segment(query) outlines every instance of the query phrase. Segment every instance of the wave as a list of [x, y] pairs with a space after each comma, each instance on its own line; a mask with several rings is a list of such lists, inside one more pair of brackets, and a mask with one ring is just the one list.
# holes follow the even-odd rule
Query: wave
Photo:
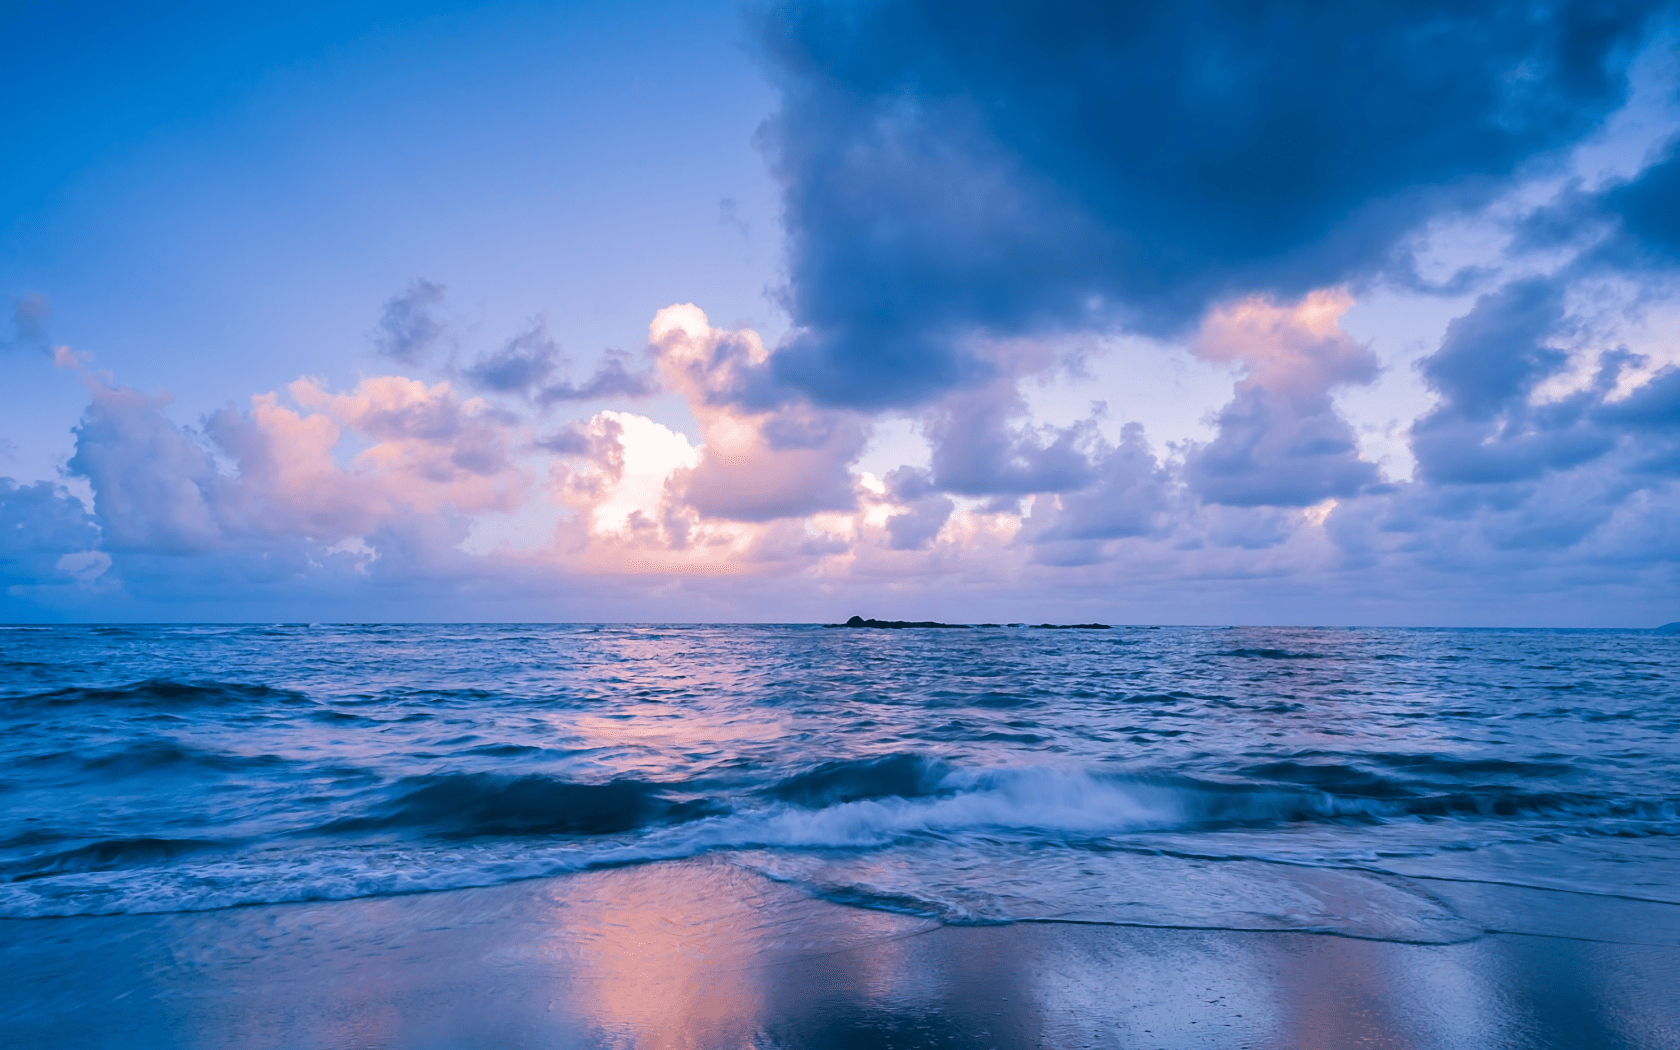
[[1535, 790], [1535, 782], [1558, 782], [1583, 772], [1576, 766], [1550, 755], [1527, 760], [1467, 759], [1428, 754], [1364, 753], [1355, 758], [1328, 752], [1304, 751], [1284, 759], [1241, 768], [1237, 773], [1250, 779], [1319, 790], [1334, 797], [1373, 802], [1365, 807], [1371, 816], [1496, 817], [1555, 814], [1673, 820], [1674, 800], [1633, 800], [1609, 798], [1589, 792], [1554, 789]]
[[[1290, 768], [1335, 770], [1354, 768], [1346, 764], [1353, 761], [1420, 778], [1432, 783], [1459, 781], [1472, 777], [1502, 777], [1520, 780], [1563, 777], [1578, 772], [1578, 767], [1557, 755], [1544, 755], [1529, 759], [1463, 758], [1443, 754], [1366, 752], [1351, 756], [1343, 753], [1310, 749], [1296, 752], [1269, 765], [1278, 769]], [[1243, 771], [1247, 773], [1269, 767], [1255, 766]], [[1355, 772], [1357, 777], [1367, 777], [1371, 773]]]
[[54, 707], [87, 704], [165, 709], [234, 704], [302, 704], [313, 703], [303, 693], [259, 684], [212, 681], [181, 681], [154, 678], [116, 687], [72, 687], [6, 698], [0, 704], [18, 707], [33, 705]]
[[724, 812], [721, 806], [709, 800], [672, 801], [662, 785], [622, 778], [601, 784], [575, 783], [540, 775], [510, 776], [486, 773], [407, 777], [395, 783], [394, 796], [368, 815], [338, 819], [319, 829], [326, 834], [389, 829], [407, 829], [447, 838], [504, 837], [543, 835], [595, 836], [623, 832], [653, 825], [678, 823]]
[[[911, 760], [914, 756], [893, 756], [870, 763], [834, 764], [776, 785], [776, 796], [799, 805], [759, 817], [766, 832], [765, 845], [858, 846], [883, 843], [908, 836], [1001, 830], [1043, 835], [1062, 840], [1092, 839], [1138, 832], [1230, 829], [1315, 821], [1376, 821], [1422, 814], [1505, 815], [1512, 813], [1595, 809], [1590, 797], [1544, 794], [1532, 796], [1463, 794], [1392, 800], [1252, 784], [1225, 784], [1181, 778], [1104, 775], [1045, 767], [1017, 767], [983, 771], [956, 769]], [[1630, 811], [1625, 806], [1599, 804], [1596, 811], [1608, 816]]]
[[287, 760], [274, 755], [244, 755], [190, 748], [159, 740], [138, 742], [122, 748], [84, 758], [80, 764], [82, 771], [110, 776], [137, 774], [166, 768], [195, 766], [226, 771], [285, 765]]
[[886, 797], [916, 797], [936, 793], [950, 770], [942, 763], [913, 754], [898, 753], [870, 759], [842, 760], [823, 763], [806, 772], [783, 779], [763, 793], [768, 797], [810, 808], [820, 808], [835, 804]]
[[1500, 775], [1521, 778], [1547, 778], [1567, 775], [1578, 771], [1574, 765], [1561, 761], [1549, 761], [1544, 758], [1516, 761], [1487, 758], [1461, 759], [1446, 755], [1417, 754], [1367, 753], [1361, 759], [1408, 772], [1453, 777]]
[[[695, 797], [692, 785], [625, 779], [583, 784], [550, 776], [455, 772], [393, 781], [364, 812], [250, 845], [144, 838], [116, 839], [13, 864], [0, 894], [0, 916], [199, 910], [244, 904], [364, 897], [490, 885], [587, 869], [681, 859], [712, 853], [758, 857], [751, 865], [768, 871], [766, 857], [852, 858], [865, 869], [908, 851], [997, 849], [1018, 858], [1049, 851], [1077, 869], [1117, 855], [1167, 855], [1172, 843], [1156, 834], [1277, 827], [1290, 824], [1540, 818], [1568, 825], [1527, 831], [1617, 835], [1680, 834], [1680, 807], [1674, 799], [1618, 799], [1554, 792], [1468, 791], [1402, 798], [1349, 796], [1287, 785], [1213, 783], [1185, 778], [1131, 776], [1052, 767], [959, 768], [916, 754], [896, 753], [865, 759], [827, 761], [741, 797]], [[891, 906], [890, 898], [943, 899], [955, 890], [918, 889], [915, 880], [898, 880], [876, 906]], [[942, 874], [982, 889], [1009, 874], [984, 876], [955, 859]], [[861, 904], [872, 898], [860, 876], [842, 882]], [[1043, 913], [1022, 903], [995, 913], [1019, 918]], [[1029, 880], [1015, 892], [1024, 901], [1034, 893]]]
[[23, 881], [55, 875], [104, 871], [127, 867], [151, 865], [215, 847], [218, 843], [202, 840], [181, 840], [141, 837], [98, 841], [87, 845], [0, 866], [0, 873], [9, 881]]
[[1565, 819], [1578, 830], [1591, 834], [1594, 820], [1648, 821], [1651, 833], [1680, 833], [1680, 798], [1609, 798], [1582, 792], [1528, 791], [1498, 786], [1406, 795], [1388, 791], [1364, 795], [1282, 785], [1207, 782], [1188, 778], [1109, 775], [1047, 767], [1008, 767], [990, 770], [952, 768], [911, 755], [894, 755], [862, 762], [830, 763], [780, 782], [767, 793], [791, 806], [737, 817], [744, 824], [757, 823], [762, 837], [755, 845], [852, 847], [878, 845], [910, 837], [1004, 830], [1066, 842], [1158, 831], [1200, 831], [1266, 827], [1295, 823], [1373, 823], [1410, 819]]
[[245, 771], [281, 767], [289, 764], [285, 758], [270, 754], [248, 755], [189, 747], [166, 739], [142, 738], [110, 749], [88, 752], [61, 751], [35, 755], [15, 760], [17, 767], [39, 771], [68, 768], [83, 782], [201, 769], [223, 772]]
[[871, 848], [911, 839], [998, 830], [1075, 841], [1136, 832], [1265, 825], [1315, 819], [1377, 818], [1401, 812], [1323, 793], [1222, 785], [1179, 780], [1095, 776], [1081, 771], [1034, 767], [987, 770], [958, 769], [912, 754], [894, 754], [871, 759], [833, 761], [781, 780], [757, 793], [761, 804], [740, 809], [725, 798], [679, 797], [682, 786], [627, 779], [583, 784], [541, 775], [458, 773], [404, 778], [387, 788], [385, 797], [364, 813], [337, 819], [310, 833], [348, 838], [364, 832], [407, 832], [440, 839], [600, 838], [643, 832], [630, 852], [646, 847], [661, 859], [720, 848]]

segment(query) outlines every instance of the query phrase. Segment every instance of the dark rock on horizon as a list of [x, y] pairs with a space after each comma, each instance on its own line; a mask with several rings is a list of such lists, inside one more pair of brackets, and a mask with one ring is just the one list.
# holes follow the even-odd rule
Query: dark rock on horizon
[[[829, 624], [825, 627], [838, 627], [872, 629], [896, 629], [919, 628], [952, 629], [973, 629], [976, 625], [962, 624], [953, 624], [931, 621], [906, 621], [867, 619], [855, 615], [843, 624]], [[1098, 623], [1074, 624], [1064, 625], [1044, 623], [1030, 626], [1034, 629], [1067, 630], [1112, 630], [1110, 625]], [[1003, 625], [992, 623], [977, 625], [982, 628], [996, 628]], [[1027, 624], [1011, 623], [1008, 627], [1027, 627]]]
[[889, 621], [863, 618], [854, 614], [843, 626], [850, 628], [891, 629], [924, 628], [955, 629], [970, 629], [970, 625], [962, 624], [952, 624], [930, 621], [911, 622], [907, 621]]

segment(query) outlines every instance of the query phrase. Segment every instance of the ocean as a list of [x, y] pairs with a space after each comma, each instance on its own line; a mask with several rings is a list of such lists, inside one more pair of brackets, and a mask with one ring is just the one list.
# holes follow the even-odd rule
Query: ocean
[[[1413, 944], [1454, 944], [1495, 932], [1550, 933], [1551, 911], [1497, 905], [1500, 894], [1541, 888], [1591, 898], [1680, 903], [1680, 638], [1635, 631], [1216, 628], [873, 630], [814, 626], [426, 625], [249, 625], [0, 627], [0, 919], [202, 912], [248, 905], [393, 897], [698, 858], [757, 874], [809, 898], [957, 926], [1046, 921], [1215, 930], [1293, 930]], [[1468, 913], [1450, 886], [1476, 886], [1487, 906]]]

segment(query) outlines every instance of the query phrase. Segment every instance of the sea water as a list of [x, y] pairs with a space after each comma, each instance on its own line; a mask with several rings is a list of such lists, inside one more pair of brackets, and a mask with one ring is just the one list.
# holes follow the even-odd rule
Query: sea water
[[198, 911], [253, 904], [414, 894], [706, 855], [833, 901], [963, 923], [1061, 921], [1217, 929], [1302, 930], [1427, 944], [1478, 937], [1488, 920], [1461, 914], [1437, 888], [1453, 881], [1680, 903], [1680, 638], [1636, 632], [1207, 628], [872, 630], [796, 626], [425, 625], [0, 627], [0, 918]]

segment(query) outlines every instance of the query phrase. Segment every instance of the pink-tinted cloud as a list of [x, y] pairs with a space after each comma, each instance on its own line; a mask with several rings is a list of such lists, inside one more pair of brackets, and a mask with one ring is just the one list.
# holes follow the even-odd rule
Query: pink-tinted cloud
[[660, 310], [650, 327], [650, 339], [667, 385], [684, 396], [701, 430], [702, 446], [698, 462], [676, 481], [684, 500], [703, 517], [750, 523], [855, 509], [857, 502], [850, 466], [862, 452], [869, 433], [868, 419], [860, 413], [820, 409], [800, 399], [758, 412], [731, 397], [746, 385], [745, 373], [763, 366], [768, 356], [756, 332], [714, 329], [700, 309], [688, 303]]
[[1331, 394], [1339, 387], [1372, 382], [1379, 372], [1376, 356], [1341, 329], [1338, 318], [1352, 305], [1352, 298], [1342, 291], [1317, 291], [1288, 306], [1263, 298], [1250, 298], [1215, 309], [1205, 319], [1190, 348], [1202, 360], [1240, 366], [1246, 373], [1236, 385], [1233, 400], [1217, 414], [1218, 433], [1213, 441], [1188, 453], [1185, 465], [1187, 481], [1198, 496], [1209, 502], [1239, 506], [1304, 506], [1352, 495], [1380, 478], [1376, 466], [1361, 457], [1353, 429], [1337, 410]]
[[69, 469], [89, 479], [111, 548], [159, 552], [212, 550], [290, 534], [328, 547], [362, 536], [404, 515], [512, 509], [521, 502], [530, 477], [508, 460], [509, 425], [476, 399], [460, 401], [445, 382], [432, 386], [399, 376], [365, 379], [350, 393], [336, 394], [305, 378], [288, 387], [295, 408], [284, 404], [279, 394], [258, 395], [245, 413], [228, 407], [209, 416], [202, 435], [179, 427], [164, 415], [168, 400], [90, 378], [91, 404], [77, 432], [77, 449]]

